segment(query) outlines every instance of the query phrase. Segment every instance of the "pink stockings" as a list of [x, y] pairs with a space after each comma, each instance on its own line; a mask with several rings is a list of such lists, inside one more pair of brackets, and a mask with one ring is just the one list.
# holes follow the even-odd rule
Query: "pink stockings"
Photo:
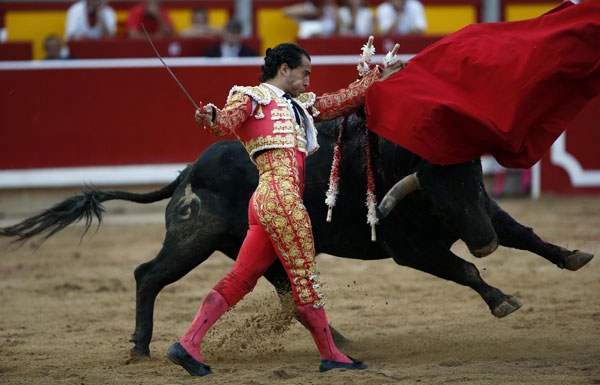
[[208, 330], [225, 312], [230, 307], [223, 296], [215, 290], [211, 290], [203, 302], [197, 314], [188, 330], [179, 341], [188, 353], [194, 357], [197, 361], [204, 362], [200, 352], [202, 340]]
[[[207, 296], [203, 302], [199, 311], [188, 330], [180, 340], [180, 343], [191, 356], [196, 360], [204, 363], [200, 350], [202, 340], [208, 330], [228, 309], [229, 305], [223, 296], [218, 292], [213, 289]], [[315, 309], [311, 303], [297, 306], [298, 312], [303, 323], [310, 332], [322, 358], [342, 362], [352, 362], [346, 356], [339, 352], [332, 339], [324, 308]]]
[[[233, 268], [210, 292], [202, 304], [198, 313], [189, 329], [180, 340], [181, 346], [198, 361], [203, 362], [200, 350], [202, 340], [207, 331], [228, 308], [234, 305], [253, 289], [257, 281], [265, 272], [278, 256], [270, 237], [263, 226], [258, 222], [251, 201], [249, 212], [250, 227]], [[324, 308], [315, 309], [312, 302], [301, 304], [296, 294], [295, 301], [301, 320], [310, 332], [322, 357], [333, 361], [352, 362], [337, 349], [332, 339]], [[290, 270], [286, 263], [282, 261], [289, 277]], [[309, 285], [313, 283], [309, 281]]]
[[297, 305], [297, 309], [303, 324], [308, 328], [319, 351], [321, 358], [328, 359], [334, 361], [351, 363], [352, 361], [338, 350], [333, 341], [327, 320], [324, 308], [315, 309], [312, 304]]

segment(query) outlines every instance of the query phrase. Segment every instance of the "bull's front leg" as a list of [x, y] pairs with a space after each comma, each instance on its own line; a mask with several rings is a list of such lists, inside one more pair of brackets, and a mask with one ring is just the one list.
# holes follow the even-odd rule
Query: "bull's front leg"
[[491, 215], [492, 223], [497, 234], [501, 245], [507, 247], [530, 251], [541, 256], [556, 265], [560, 268], [575, 271], [579, 269], [589, 262], [594, 255], [577, 250], [572, 251], [545, 241], [535, 234], [532, 229], [520, 224], [501, 208], [493, 201], [491, 201]]
[[403, 249], [395, 248], [384, 240], [380, 243], [387, 254], [393, 257], [396, 262], [433, 275], [471, 288], [477, 292], [486, 303], [495, 317], [502, 318], [517, 310], [522, 306], [522, 302], [512, 295], [505, 294], [499, 289], [488, 284], [484, 281], [475, 265], [460, 258], [449, 250], [442, 247], [432, 247], [432, 245], [423, 245], [417, 250]]

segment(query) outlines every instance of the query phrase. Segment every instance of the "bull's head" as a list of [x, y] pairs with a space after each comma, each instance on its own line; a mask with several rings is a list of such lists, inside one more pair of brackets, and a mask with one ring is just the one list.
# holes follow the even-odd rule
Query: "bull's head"
[[386, 195], [379, 207], [379, 216], [384, 217], [390, 213], [398, 202], [406, 195], [417, 190], [426, 198], [435, 216], [447, 226], [453, 229], [467, 245], [474, 256], [482, 257], [494, 252], [498, 245], [498, 239], [489, 217], [489, 199], [484, 189], [480, 162], [476, 161], [447, 166], [436, 165], [423, 161], [419, 166], [416, 172], [400, 180]]

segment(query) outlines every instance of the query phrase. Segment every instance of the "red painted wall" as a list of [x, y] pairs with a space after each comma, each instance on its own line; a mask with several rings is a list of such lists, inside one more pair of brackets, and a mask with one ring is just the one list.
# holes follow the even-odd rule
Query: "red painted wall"
[[[0, 170], [58, 167], [96, 166], [180, 163], [192, 162], [214, 139], [200, 129], [193, 119], [194, 108], [163, 67], [122, 68], [87, 68], [65, 69], [0, 70]], [[257, 84], [260, 70], [257, 64], [248, 66], [189, 66], [172, 68], [191, 94], [198, 100], [223, 105], [231, 86]], [[600, 97], [593, 100], [567, 129], [566, 149], [581, 165], [585, 172], [600, 172]], [[566, 170], [551, 163], [550, 152], [543, 157], [541, 165], [541, 191], [562, 194], [600, 194], [600, 173], [593, 187], [574, 187]], [[356, 77], [355, 64], [318, 65], [314, 63], [310, 89], [318, 94], [340, 88]]]
[[564, 168], [555, 164], [551, 161], [550, 150], [543, 158], [541, 164], [541, 192], [551, 192], [564, 195], [573, 194], [600, 194], [600, 175], [592, 175], [600, 172], [600, 96], [589, 102], [568, 128], [566, 132], [566, 152], [573, 156], [591, 180], [596, 181], [594, 186], [574, 186], [568, 171]]
[[[0, 169], [14, 169], [77, 166], [153, 164], [191, 162], [214, 140], [199, 128], [193, 118], [194, 108], [163, 67], [149, 68], [54, 69], [34, 70], [0, 70]], [[177, 67], [171, 68], [195, 99], [222, 106], [232, 85], [258, 85], [259, 66], [214, 67]], [[337, 90], [356, 78], [355, 65], [314, 65], [310, 90], [318, 93]]]

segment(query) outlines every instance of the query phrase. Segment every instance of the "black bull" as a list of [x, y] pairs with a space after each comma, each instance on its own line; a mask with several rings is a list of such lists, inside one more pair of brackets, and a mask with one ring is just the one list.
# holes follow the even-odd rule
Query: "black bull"
[[[530, 229], [518, 223], [489, 198], [484, 189], [480, 160], [445, 167], [433, 164], [382, 138], [370, 133], [376, 192], [379, 199], [401, 178], [416, 171], [421, 189], [408, 194], [377, 227], [377, 242], [371, 242], [365, 207], [366, 176], [365, 141], [367, 136], [363, 116], [351, 115], [346, 119], [340, 173], [340, 189], [331, 224], [326, 222], [327, 207], [324, 203], [332, 160], [333, 148], [339, 129], [340, 120], [319, 124], [321, 150], [307, 159], [307, 174], [304, 201], [312, 220], [316, 250], [341, 257], [368, 260], [391, 258], [397, 263], [470, 287], [479, 293], [496, 317], [504, 317], [520, 307], [522, 302], [483, 281], [476, 266], [451, 253], [450, 248], [458, 239], [462, 239], [474, 255], [481, 257], [493, 252], [498, 245], [531, 251], [562, 268], [577, 270], [592, 259], [593, 255], [577, 251], [571, 251], [543, 241]], [[149, 355], [149, 345], [152, 335], [155, 298], [165, 286], [178, 280], [218, 250], [235, 260], [248, 227], [246, 206], [257, 183], [257, 170], [238, 141], [228, 141], [212, 145], [195, 162], [184, 169], [175, 181], [159, 190], [145, 194], [112, 191], [90, 190], [61, 202], [49, 210], [11, 227], [0, 229], [1, 235], [18, 237], [23, 240], [45, 231], [48, 237], [77, 220], [85, 218], [88, 228], [94, 215], [101, 220], [103, 200], [121, 199], [143, 203], [149, 203], [172, 197], [166, 209], [166, 237], [161, 250], [153, 260], [142, 264], [135, 269], [136, 288], [136, 324], [132, 339], [135, 344], [133, 352]], [[292, 289], [282, 266], [277, 260], [264, 275], [274, 286], [282, 299], [289, 298]]]

